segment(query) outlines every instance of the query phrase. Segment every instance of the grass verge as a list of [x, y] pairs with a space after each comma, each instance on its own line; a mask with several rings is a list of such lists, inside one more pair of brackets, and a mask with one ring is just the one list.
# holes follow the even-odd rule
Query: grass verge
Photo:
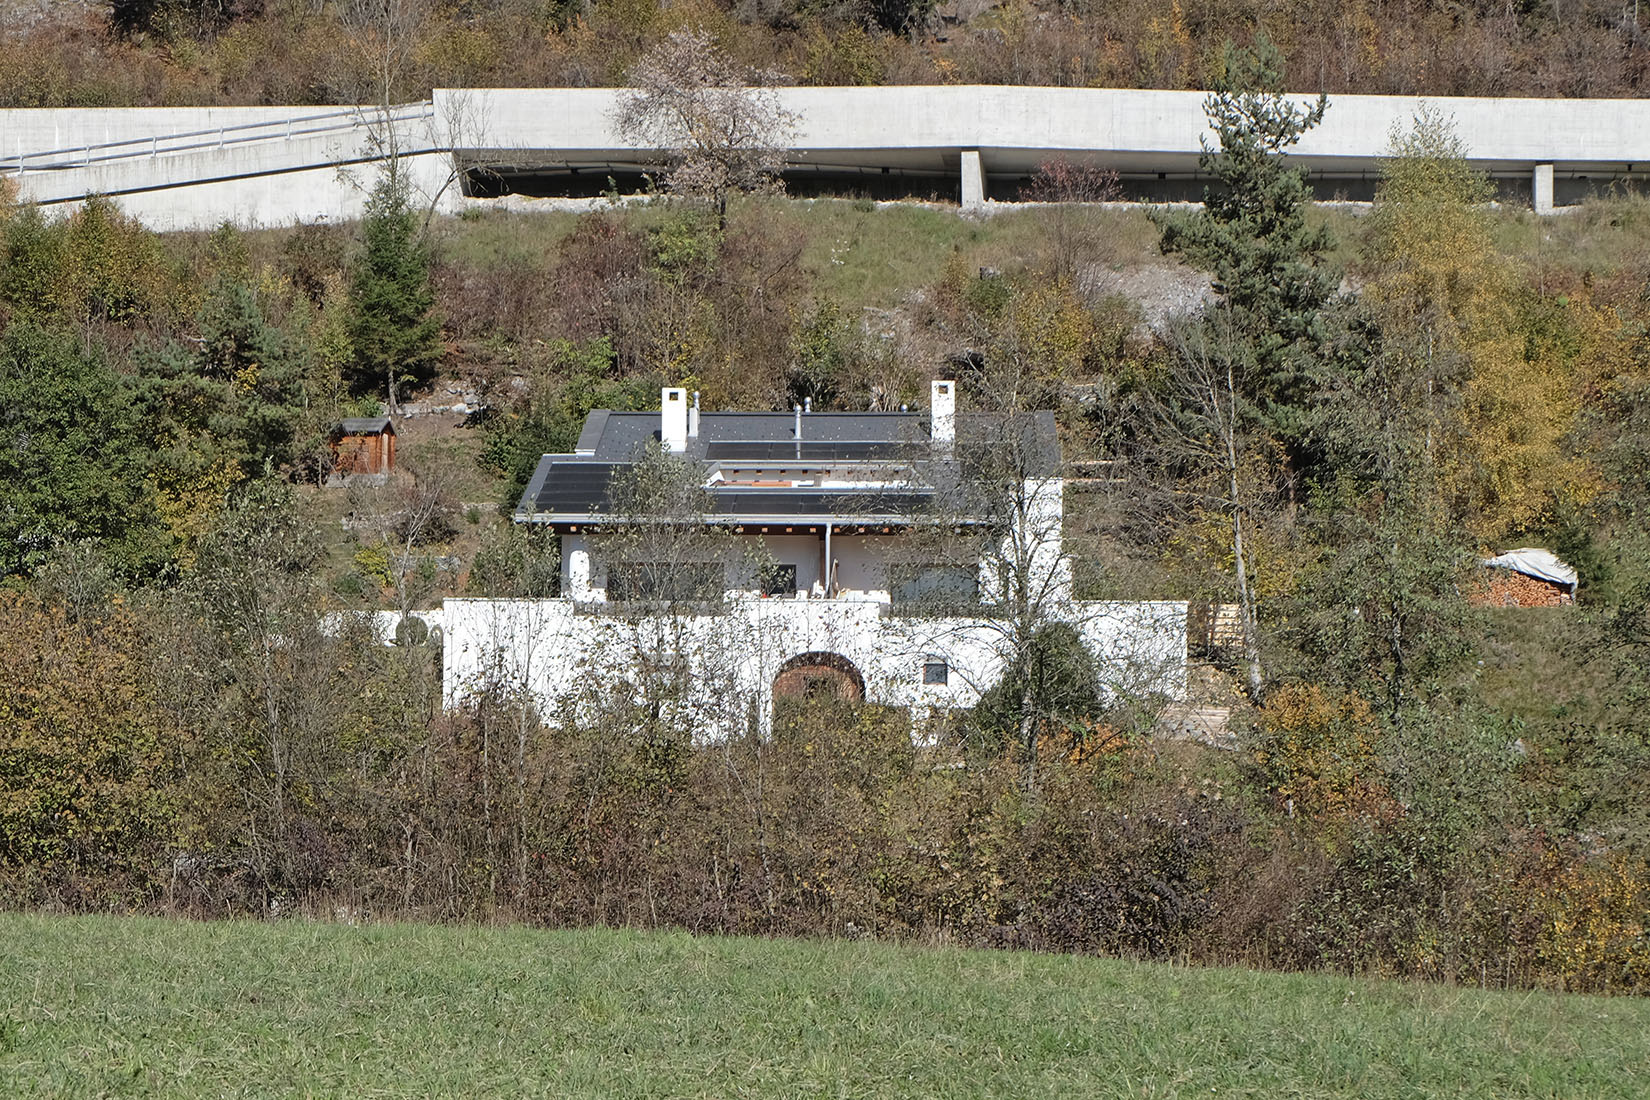
[[835, 942], [758, 941], [625, 932], [316, 924], [188, 923], [140, 918], [0, 916], [0, 1095], [756, 1097], [1103, 1097], [1641, 1097], [1650, 1053], [1650, 1003], [1530, 993], [1506, 994], [1323, 977], [1177, 968], [1095, 959]]

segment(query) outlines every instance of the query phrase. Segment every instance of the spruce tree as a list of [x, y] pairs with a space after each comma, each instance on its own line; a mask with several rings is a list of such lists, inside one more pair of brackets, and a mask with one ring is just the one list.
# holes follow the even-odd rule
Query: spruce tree
[[1287, 164], [1284, 153], [1322, 119], [1328, 103], [1322, 95], [1309, 108], [1284, 97], [1282, 53], [1262, 34], [1251, 49], [1226, 47], [1223, 70], [1204, 106], [1219, 147], [1205, 146], [1199, 165], [1215, 179], [1199, 212], [1156, 215], [1163, 253], [1179, 255], [1210, 274], [1219, 309], [1230, 315], [1232, 331], [1248, 346], [1242, 389], [1269, 428], [1293, 450], [1307, 435], [1314, 352], [1321, 340], [1320, 313], [1335, 293], [1339, 278], [1323, 261], [1333, 242], [1325, 227], [1309, 228], [1305, 214], [1311, 195], [1304, 170]]
[[396, 173], [390, 171], [380, 180], [369, 200], [363, 222], [364, 247], [356, 265], [350, 289], [351, 313], [350, 337], [354, 353], [352, 383], [357, 392], [366, 392], [383, 383], [390, 409], [395, 410], [400, 386], [429, 382], [441, 357], [440, 322], [434, 311], [434, 297], [430, 282], [430, 253], [421, 236], [403, 184]]

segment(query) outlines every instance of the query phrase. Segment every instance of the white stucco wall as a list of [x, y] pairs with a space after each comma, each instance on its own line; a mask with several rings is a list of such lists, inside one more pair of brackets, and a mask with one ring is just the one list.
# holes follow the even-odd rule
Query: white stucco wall
[[[739, 727], [753, 703], [764, 721], [771, 712], [773, 680], [787, 660], [808, 653], [827, 652], [849, 660], [863, 677], [868, 701], [911, 708], [970, 707], [1001, 675], [1009, 654], [1008, 638], [998, 625], [985, 618], [907, 618], [888, 614], [881, 604], [842, 600], [735, 600], [722, 613], [630, 618], [567, 599], [533, 601], [457, 599], [444, 603], [444, 697], [450, 706], [491, 685], [526, 691], [549, 713], [610, 691], [638, 693], [649, 668], [680, 654], [693, 684], [690, 720], [698, 736], [713, 737]], [[1179, 699], [1185, 691], [1186, 605], [1180, 602], [1074, 602], [1062, 608], [1058, 617], [1077, 626], [1099, 663], [1108, 689], [1118, 693], [1156, 692]], [[938, 657], [950, 665], [949, 682], [944, 686], [922, 684], [923, 663]]]

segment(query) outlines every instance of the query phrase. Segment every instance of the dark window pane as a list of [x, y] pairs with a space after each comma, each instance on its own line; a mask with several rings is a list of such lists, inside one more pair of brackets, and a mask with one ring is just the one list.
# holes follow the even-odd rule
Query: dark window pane
[[794, 596], [797, 591], [797, 566], [793, 564], [782, 564], [771, 567], [765, 574], [764, 593], [770, 596]]
[[716, 563], [691, 563], [613, 563], [608, 566], [607, 594], [610, 600], [705, 601], [718, 599], [722, 593], [722, 567]]
[[892, 598], [896, 604], [928, 605], [937, 609], [977, 605], [979, 588], [976, 569], [956, 566], [936, 565], [901, 571], [896, 577]]

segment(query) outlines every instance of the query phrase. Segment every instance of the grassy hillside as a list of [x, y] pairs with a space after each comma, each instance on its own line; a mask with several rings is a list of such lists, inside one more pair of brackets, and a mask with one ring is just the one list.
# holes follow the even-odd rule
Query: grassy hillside
[[155, 920], [5, 916], [0, 922], [0, 1083], [4, 1095], [231, 1095], [876, 1096], [1638, 1097], [1650, 1051], [1650, 1003], [1541, 994], [1504, 994], [1315, 977], [1169, 968], [1095, 959], [842, 943], [781, 942], [608, 932], [554, 933], [508, 929], [167, 922]]

